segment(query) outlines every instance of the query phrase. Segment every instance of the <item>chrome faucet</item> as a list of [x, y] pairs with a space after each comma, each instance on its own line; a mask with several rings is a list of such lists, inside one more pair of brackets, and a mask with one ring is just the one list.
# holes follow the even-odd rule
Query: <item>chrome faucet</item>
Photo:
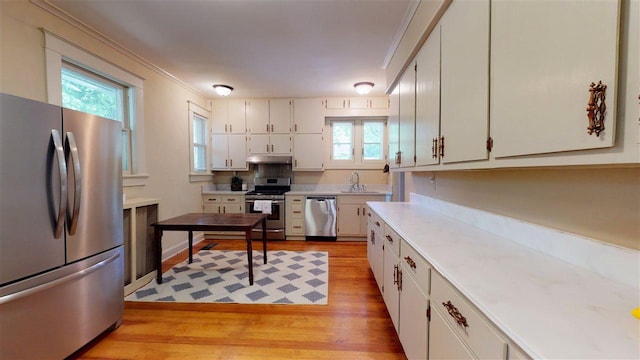
[[[353, 172], [350, 177], [351, 192], [352, 191], [360, 191], [359, 176], [360, 175], [356, 172]], [[354, 174], [356, 177], [356, 182], [354, 185]]]

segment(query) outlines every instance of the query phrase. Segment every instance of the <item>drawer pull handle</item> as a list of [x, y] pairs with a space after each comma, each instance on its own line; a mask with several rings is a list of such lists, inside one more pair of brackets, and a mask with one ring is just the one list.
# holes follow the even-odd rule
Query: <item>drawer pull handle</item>
[[302, 212], [300, 211], [293, 211], [294, 214], [299, 214]]
[[234, 202], [237, 200], [235, 199], [228, 198], [227, 201], [230, 202]]
[[407, 263], [412, 269], [416, 269], [416, 265], [415, 261], [408, 256], [407, 256], [404, 258]]
[[447, 310], [449, 314], [453, 317], [457, 324], [468, 328], [468, 324], [466, 319], [451, 302], [452, 301], [442, 302], [443, 305]]
[[303, 227], [299, 226], [293, 226], [293, 228], [297, 229], [301, 229]]
[[393, 243], [393, 239], [390, 235], [386, 235], [386, 239], [391, 243]]

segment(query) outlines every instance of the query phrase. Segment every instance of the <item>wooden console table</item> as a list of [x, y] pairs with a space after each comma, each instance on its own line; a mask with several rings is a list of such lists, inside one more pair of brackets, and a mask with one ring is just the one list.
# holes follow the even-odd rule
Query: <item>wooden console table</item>
[[161, 243], [163, 231], [188, 231], [189, 263], [192, 263], [193, 257], [193, 231], [244, 231], [247, 244], [247, 253], [249, 272], [249, 284], [253, 285], [252, 242], [252, 229], [262, 222], [262, 236], [264, 259], [264, 263], [267, 264], [266, 225], [267, 214], [253, 213], [229, 213], [225, 214], [203, 213], [190, 213], [152, 224], [155, 230], [157, 269], [158, 267], [157, 280], [158, 284], [162, 283], [162, 243]]

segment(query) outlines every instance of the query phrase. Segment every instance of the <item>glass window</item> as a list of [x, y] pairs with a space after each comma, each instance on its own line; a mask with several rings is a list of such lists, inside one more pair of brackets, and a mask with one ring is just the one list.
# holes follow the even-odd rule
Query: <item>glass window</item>
[[125, 174], [130, 174], [131, 154], [131, 133], [127, 97], [128, 88], [125, 86], [94, 73], [64, 62], [61, 72], [62, 98], [62, 106], [71, 109], [84, 112], [119, 121], [122, 125], [122, 169]]
[[198, 171], [207, 171], [207, 163], [206, 158], [207, 148], [206, 133], [207, 135], [206, 127], [207, 119], [199, 115], [194, 113], [192, 121], [193, 131], [193, 170], [197, 172]]
[[384, 154], [383, 149], [384, 147], [384, 122], [371, 122], [365, 121], [363, 124], [363, 160], [384, 160]]
[[349, 160], [353, 159], [354, 146], [353, 145], [353, 122], [339, 122], [337, 121], [332, 123], [332, 160]]

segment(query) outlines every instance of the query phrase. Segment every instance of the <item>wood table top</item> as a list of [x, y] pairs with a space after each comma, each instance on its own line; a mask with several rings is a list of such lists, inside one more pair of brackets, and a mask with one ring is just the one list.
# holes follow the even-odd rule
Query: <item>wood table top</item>
[[268, 217], [268, 214], [254, 213], [235, 213], [231, 214], [199, 213], [189, 213], [152, 224], [154, 227], [166, 230], [174, 229], [213, 230], [228, 230], [252, 228], [261, 222], [264, 218]]

